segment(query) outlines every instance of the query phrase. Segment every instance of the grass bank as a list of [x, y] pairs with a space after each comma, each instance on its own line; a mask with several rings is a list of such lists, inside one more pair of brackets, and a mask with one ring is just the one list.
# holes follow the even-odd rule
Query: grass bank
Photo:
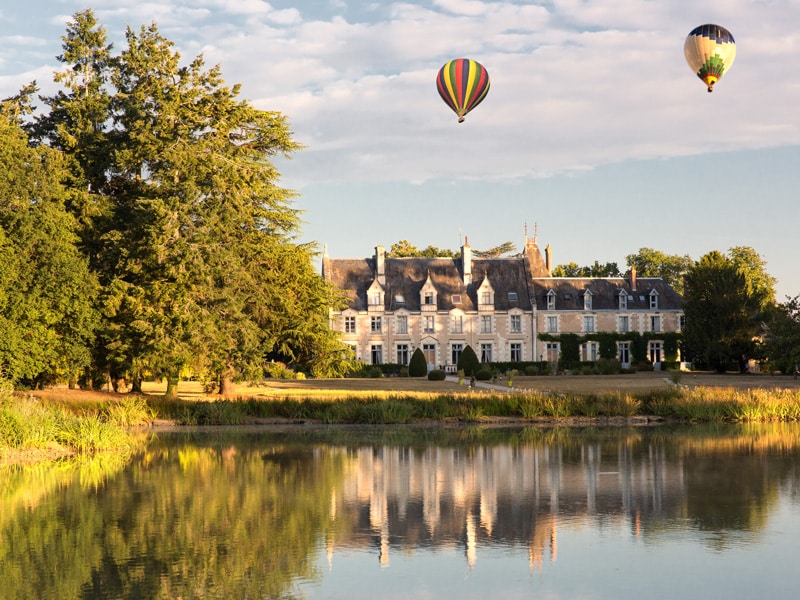
[[128, 397], [110, 400], [96, 406], [75, 406], [63, 401], [48, 401], [29, 395], [14, 395], [10, 393], [0, 393], [0, 464], [34, 462], [77, 455], [90, 456], [105, 452], [112, 452], [123, 456], [132, 452], [140, 442], [132, 427], [151, 423], [154, 416], [144, 397]]
[[345, 393], [338, 391], [327, 394], [318, 391], [311, 396], [294, 395], [267, 399], [243, 396], [235, 399], [215, 399], [167, 401], [158, 397], [150, 397], [147, 405], [157, 416], [185, 425], [239, 425], [248, 423], [291, 422], [316, 422], [324, 424], [402, 424], [431, 421], [473, 423], [500, 419], [527, 422], [579, 419], [639, 418], [652, 417], [688, 422], [734, 422], [800, 420], [800, 389], [753, 389], [671, 386], [666, 388], [635, 391], [568, 392], [526, 391], [503, 393], [476, 391], [459, 393], [387, 392]]

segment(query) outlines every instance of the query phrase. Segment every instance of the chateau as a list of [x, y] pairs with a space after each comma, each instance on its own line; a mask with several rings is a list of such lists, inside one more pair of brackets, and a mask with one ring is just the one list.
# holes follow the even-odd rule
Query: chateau
[[562, 350], [559, 335], [576, 334], [580, 340], [580, 360], [593, 361], [599, 359], [599, 333], [616, 333], [616, 355], [625, 368], [633, 362], [632, 336], [638, 332], [646, 341], [646, 358], [657, 367], [665, 360], [662, 335], [681, 331], [683, 298], [660, 278], [637, 278], [634, 268], [626, 278], [560, 278], [551, 276], [551, 250], [548, 244], [543, 258], [535, 239], [527, 238], [524, 252], [512, 257], [490, 258], [473, 257], [467, 238], [458, 258], [387, 258], [384, 246], [377, 246], [373, 257], [361, 259], [330, 259], [325, 251], [322, 261], [322, 276], [345, 294], [349, 304], [345, 310], [331, 312], [332, 329], [339, 331], [358, 359], [374, 364], [389, 363], [407, 364], [416, 347], [422, 349], [430, 369], [441, 368], [452, 373], [464, 348], [470, 344], [482, 362], [557, 361]]

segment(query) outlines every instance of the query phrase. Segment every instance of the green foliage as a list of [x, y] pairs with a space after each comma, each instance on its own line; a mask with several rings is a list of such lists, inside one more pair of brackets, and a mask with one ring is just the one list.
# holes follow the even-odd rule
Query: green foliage
[[[260, 377], [265, 359], [272, 359], [315, 376], [343, 376], [354, 369], [352, 354], [328, 325], [329, 309], [342, 306], [343, 298], [313, 269], [314, 247], [294, 242], [300, 227], [299, 211], [292, 206], [293, 192], [277, 186], [279, 174], [272, 161], [297, 150], [284, 115], [254, 108], [239, 98], [240, 85], [226, 86], [218, 67], [207, 68], [200, 56], [186, 63], [154, 25], [126, 31], [126, 47], [116, 56], [92, 10], [75, 13], [63, 38], [62, 69], [54, 76], [61, 89], [43, 100], [47, 108], [27, 125], [37, 149], [25, 148], [25, 139], [3, 124], [1, 150], [9, 175], [22, 168], [27, 177], [9, 177], [6, 191], [0, 175], [0, 195], [37, 201], [30, 226], [2, 230], [15, 243], [38, 247], [39, 262], [47, 261], [48, 284], [37, 287], [61, 304], [26, 308], [30, 325], [16, 315], [7, 315], [16, 330], [29, 332], [30, 344], [40, 347], [17, 351], [10, 335], [8, 339], [15, 355], [31, 364], [12, 365], [14, 377], [75, 379], [94, 357], [86, 381], [95, 381], [104, 373], [140, 382], [145, 373], [174, 380], [183, 370], [211, 373], [229, 390], [235, 379]], [[34, 86], [30, 86], [0, 108], [10, 127], [29, 114]], [[4, 275], [35, 303], [41, 299], [14, 270], [18, 266], [8, 261]], [[92, 308], [97, 286], [87, 275], [86, 260], [102, 286], [97, 302], [104, 319], [99, 330]], [[20, 265], [31, 261], [19, 247], [13, 251]], [[13, 250], [0, 235], [0, 253]], [[43, 328], [32, 321], [46, 318], [51, 324]], [[39, 271], [31, 269], [31, 287]], [[47, 347], [54, 358], [41, 355]]]
[[552, 272], [553, 277], [581, 277], [585, 278], [594, 277], [617, 277], [621, 276], [618, 266], [616, 262], [610, 262], [605, 264], [601, 264], [596, 260], [593, 265], [587, 266], [580, 266], [573, 262], [565, 264], [557, 265]]
[[576, 334], [566, 333], [560, 335], [560, 341], [561, 345], [560, 350], [560, 361], [567, 363], [572, 362], [576, 362], [580, 360], [580, 346], [581, 342], [579, 336]]
[[19, 127], [0, 117], [0, 225], [0, 362], [4, 367], [6, 376], [13, 381], [32, 387], [48, 384], [58, 380], [74, 381], [90, 362], [90, 351], [98, 318], [94, 305], [97, 292], [97, 283], [78, 247], [77, 224], [66, 208], [67, 192], [61, 183], [68, 175], [62, 155], [46, 147], [29, 147], [26, 135]]
[[505, 254], [510, 254], [516, 252], [516, 248], [512, 241], [507, 241], [500, 245], [486, 250], [473, 250], [473, 255], [482, 258], [497, 258]]
[[764, 337], [764, 348], [771, 370], [776, 370], [785, 373], [795, 373], [800, 367], [800, 295], [775, 306], [769, 310], [765, 321], [766, 329]]
[[402, 257], [423, 257], [428, 258], [447, 257], [456, 258], [460, 256], [460, 251], [456, 251], [448, 249], [441, 249], [431, 245], [421, 250], [406, 240], [401, 240], [392, 245], [387, 253], [387, 257], [399, 258]]
[[433, 381], [444, 381], [446, 378], [446, 373], [442, 370], [438, 369], [434, 369], [428, 373], [428, 380]]
[[459, 371], [463, 371], [464, 375], [469, 377], [474, 375], [480, 367], [480, 362], [475, 352], [470, 345], [466, 345], [459, 357], [457, 368]]
[[685, 345], [689, 360], [701, 368], [710, 368], [720, 371], [726, 371], [731, 364], [739, 363], [741, 371], [744, 367], [746, 357], [753, 356], [757, 350], [755, 340], [761, 332], [761, 326], [773, 303], [774, 293], [772, 286], [775, 281], [764, 272], [764, 263], [752, 249], [739, 247], [731, 249], [731, 256], [726, 256], [717, 251], [706, 254], [688, 272], [685, 279], [685, 307], [686, 325], [684, 329]]
[[427, 362], [421, 348], [416, 348], [411, 357], [409, 362], [408, 373], [410, 377], [425, 377], [428, 371]]
[[474, 374], [475, 378], [479, 381], [487, 381], [492, 379], [494, 375], [493, 371], [489, 368], [482, 367]]
[[669, 255], [651, 248], [643, 247], [637, 253], [626, 256], [626, 262], [629, 267], [635, 267], [638, 277], [660, 277], [676, 291], [682, 295], [684, 291], [683, 277], [692, 266], [694, 262], [689, 256]]

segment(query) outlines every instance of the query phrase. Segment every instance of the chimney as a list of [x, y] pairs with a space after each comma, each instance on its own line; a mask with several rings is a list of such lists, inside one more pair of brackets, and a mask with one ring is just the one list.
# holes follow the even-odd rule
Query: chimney
[[545, 265], [548, 272], [552, 277], [552, 265], [551, 260], [552, 250], [550, 244], [548, 244], [545, 249]]
[[465, 244], [461, 247], [462, 255], [463, 280], [465, 286], [469, 285], [472, 280], [471, 268], [472, 264], [472, 258], [471, 249], [468, 243], [468, 236], [465, 236]]
[[380, 285], [384, 286], [386, 285], [385, 270], [385, 247], [380, 245], [375, 247], [376, 275], [376, 277]]
[[636, 291], [637, 287], [636, 274], [636, 270], [635, 266], [631, 266], [630, 273], [630, 283], [632, 291]]

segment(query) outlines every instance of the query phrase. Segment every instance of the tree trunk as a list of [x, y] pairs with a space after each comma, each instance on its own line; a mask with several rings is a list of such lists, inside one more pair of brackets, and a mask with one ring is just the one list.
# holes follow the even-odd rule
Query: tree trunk
[[167, 389], [164, 396], [166, 399], [175, 400], [178, 398], [178, 378], [175, 376], [167, 376]]
[[138, 375], [133, 375], [131, 383], [131, 388], [130, 392], [136, 394], [143, 394], [142, 387], [142, 378]]
[[219, 381], [219, 391], [220, 395], [225, 396], [231, 396], [235, 395], [236, 390], [236, 386], [233, 380], [232, 374], [226, 373], [221, 375]]

